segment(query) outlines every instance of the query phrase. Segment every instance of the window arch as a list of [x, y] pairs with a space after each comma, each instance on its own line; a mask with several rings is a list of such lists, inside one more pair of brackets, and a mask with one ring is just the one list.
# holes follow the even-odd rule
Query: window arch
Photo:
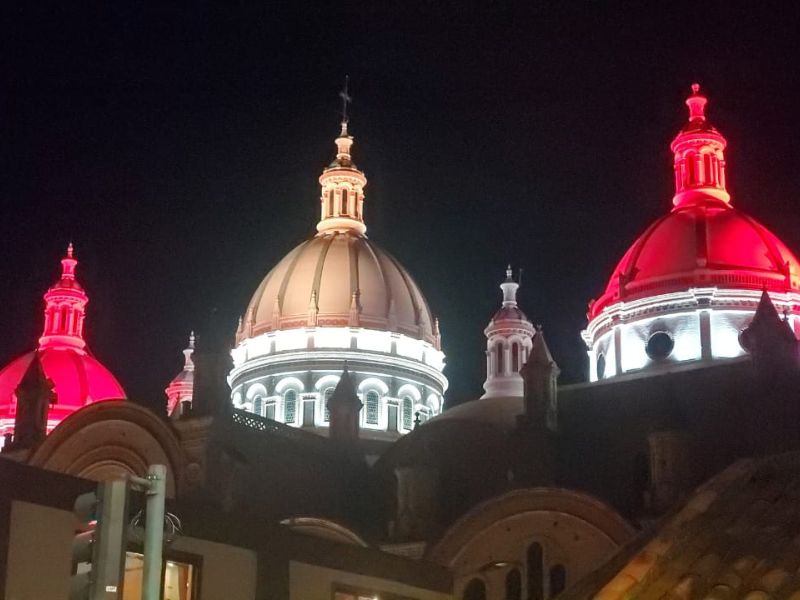
[[323, 400], [324, 404], [323, 408], [324, 418], [325, 423], [330, 421], [330, 412], [328, 406], [328, 402], [333, 395], [335, 387], [327, 387], [323, 393]]
[[379, 413], [380, 397], [377, 391], [371, 390], [366, 393], [366, 423], [370, 424], [377, 425], [379, 421]]
[[554, 598], [564, 590], [566, 586], [566, 570], [564, 564], [556, 564], [549, 569], [549, 598]]
[[518, 373], [520, 369], [519, 359], [520, 359], [519, 345], [517, 342], [513, 342], [511, 348], [511, 353], [512, 373]]
[[409, 396], [405, 396], [402, 401], [402, 420], [403, 426], [406, 430], [410, 430], [413, 425], [413, 399]]
[[533, 543], [528, 547], [526, 564], [527, 578], [528, 600], [543, 600], [543, 553], [541, 544], [537, 543]]
[[507, 573], [505, 580], [506, 600], [522, 600], [522, 578], [519, 569], [514, 568]]
[[463, 595], [463, 600], [486, 600], [486, 584], [480, 579], [474, 578], [466, 585]]
[[284, 398], [284, 422], [290, 424], [295, 423], [296, 419], [297, 399], [297, 392], [293, 389], [289, 389], [284, 392], [283, 400]]

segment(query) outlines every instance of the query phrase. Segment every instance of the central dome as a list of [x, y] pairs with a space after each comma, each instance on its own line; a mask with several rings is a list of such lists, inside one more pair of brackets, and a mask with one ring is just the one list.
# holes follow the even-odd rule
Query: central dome
[[250, 301], [247, 313], [251, 328], [239, 337], [252, 337], [269, 331], [308, 327], [314, 319], [319, 327], [343, 327], [357, 325], [363, 328], [397, 332], [413, 338], [434, 343], [433, 317], [419, 288], [407, 271], [386, 251], [360, 234], [349, 231], [329, 231], [321, 233], [299, 245], [285, 256], [265, 277]]
[[317, 234], [292, 249], [263, 279], [253, 295], [238, 328], [230, 381], [233, 406], [285, 424], [327, 436], [330, 424], [329, 402], [346, 368], [362, 408], [358, 414], [360, 436], [388, 442], [412, 430], [416, 423], [441, 413], [447, 382], [438, 326], [417, 283], [394, 257], [366, 237], [364, 216], [366, 176], [356, 167], [351, 155], [353, 140], [344, 119], [336, 142], [336, 158], [324, 168], [319, 180], [321, 188]]

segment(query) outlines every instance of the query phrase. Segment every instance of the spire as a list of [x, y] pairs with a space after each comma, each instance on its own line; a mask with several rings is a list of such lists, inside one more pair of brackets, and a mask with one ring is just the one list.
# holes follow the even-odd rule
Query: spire
[[353, 101], [348, 92], [349, 78], [346, 78], [344, 87], [339, 95], [342, 99], [342, 117], [339, 136], [335, 140], [337, 151], [335, 159], [323, 172], [319, 179], [321, 187], [321, 219], [317, 226], [318, 233], [337, 232], [349, 232], [362, 236], [367, 230], [363, 218], [364, 188], [367, 182], [366, 178], [352, 161], [351, 151], [353, 139], [348, 130], [349, 123], [348, 106]]
[[701, 92], [699, 84], [695, 83], [691, 86], [692, 93], [686, 100], [689, 113], [688, 123], [681, 130], [671, 144], [671, 149], [674, 153], [675, 195], [672, 203], [678, 208], [704, 201], [713, 200], [730, 203], [730, 196], [726, 189], [725, 161], [724, 153], [727, 143], [725, 139], [708, 121], [705, 114], [707, 99]]
[[53, 390], [55, 385], [46, 375], [42, 367], [39, 352], [34, 352], [32, 360], [14, 392], [16, 399], [16, 410], [14, 430], [14, 448], [31, 448], [43, 440], [46, 436], [47, 424], [47, 418], [50, 405], [56, 403], [57, 397]]
[[788, 323], [781, 318], [766, 289], [764, 289], [751, 323], [742, 331], [740, 339], [743, 347], [753, 356], [753, 360], [757, 370], [763, 374], [770, 375], [784, 369], [793, 370], [797, 369], [798, 363], [798, 342]]
[[356, 441], [359, 436], [359, 414], [363, 406], [362, 402], [358, 397], [354, 380], [345, 362], [342, 373], [335, 389], [327, 404], [330, 415], [329, 431], [332, 439], [348, 442]]
[[78, 262], [74, 257], [74, 249], [73, 244], [69, 243], [65, 256], [61, 261], [62, 271], [59, 280], [44, 293], [45, 309], [45, 315], [43, 333], [39, 341], [39, 348], [68, 347], [81, 350], [86, 346], [83, 337], [83, 327], [88, 296], [75, 278], [75, 272]]

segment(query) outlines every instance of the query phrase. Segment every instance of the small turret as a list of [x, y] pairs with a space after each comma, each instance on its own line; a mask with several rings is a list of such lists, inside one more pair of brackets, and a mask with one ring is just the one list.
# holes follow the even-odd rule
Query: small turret
[[506, 271], [506, 278], [500, 285], [503, 296], [502, 306], [495, 314], [484, 332], [487, 338], [487, 376], [483, 387], [485, 392], [482, 398], [507, 397], [522, 397], [524, 388], [520, 368], [527, 360], [532, 347], [532, 339], [534, 335], [534, 326], [518, 306], [517, 299], [518, 283], [514, 280], [510, 264]]
[[75, 271], [78, 261], [73, 257], [74, 249], [72, 243], [67, 246], [66, 256], [61, 260], [62, 270], [60, 278], [44, 295], [45, 305], [45, 316], [43, 333], [39, 340], [39, 349], [70, 347], [77, 350], [83, 350], [86, 345], [83, 335], [85, 308], [89, 300], [87, 295], [75, 277]]
[[182, 370], [170, 383], [165, 392], [168, 400], [167, 405], [168, 415], [174, 418], [178, 418], [184, 414], [186, 414], [191, 407], [194, 383], [194, 363], [192, 357], [195, 345], [195, 337], [194, 332], [191, 332], [187, 348], [183, 350], [184, 358], [184, 365]]

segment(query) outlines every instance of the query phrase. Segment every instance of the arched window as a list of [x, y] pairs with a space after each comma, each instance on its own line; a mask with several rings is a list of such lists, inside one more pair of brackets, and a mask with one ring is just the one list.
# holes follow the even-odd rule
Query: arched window
[[254, 401], [253, 406], [253, 412], [259, 416], [263, 416], [263, 400], [261, 396], [257, 396]]
[[467, 585], [463, 594], [463, 600], [486, 600], [486, 587], [484, 582], [480, 579], [474, 577]]
[[411, 397], [405, 396], [402, 401], [402, 419], [403, 427], [407, 430], [411, 430], [413, 423], [413, 401]]
[[284, 394], [284, 421], [289, 424], [296, 422], [297, 396], [297, 392], [293, 389], [289, 389]]
[[61, 332], [66, 333], [68, 325], [68, 309], [66, 305], [61, 307], [59, 327]]
[[542, 546], [538, 543], [534, 543], [528, 548], [526, 565], [527, 577], [528, 600], [543, 600], [543, 557]]
[[597, 375], [597, 379], [603, 379], [605, 374], [606, 362], [604, 354], [602, 353], [598, 355], [596, 367]]
[[366, 393], [366, 423], [377, 425], [379, 421], [379, 410], [380, 398], [378, 392], [371, 390]]
[[520, 369], [519, 360], [519, 346], [517, 342], [513, 342], [511, 348], [512, 373], [518, 373]]
[[515, 568], [508, 572], [505, 579], [506, 596], [506, 600], [522, 600], [522, 581], [519, 569]]
[[335, 387], [329, 387], [325, 389], [323, 394], [324, 404], [323, 413], [324, 411], [324, 421], [329, 423], [330, 419], [330, 412], [328, 406], [328, 402], [332, 396], [334, 392]]
[[497, 343], [495, 347], [497, 360], [497, 375], [503, 375], [505, 371], [504, 366], [504, 345], [501, 343]]
[[348, 214], [348, 194], [347, 190], [342, 190], [341, 195], [341, 205], [340, 214], [344, 215]]
[[556, 564], [550, 568], [549, 575], [549, 598], [553, 598], [562, 592], [566, 586], [566, 571], [564, 565], [560, 564]]

